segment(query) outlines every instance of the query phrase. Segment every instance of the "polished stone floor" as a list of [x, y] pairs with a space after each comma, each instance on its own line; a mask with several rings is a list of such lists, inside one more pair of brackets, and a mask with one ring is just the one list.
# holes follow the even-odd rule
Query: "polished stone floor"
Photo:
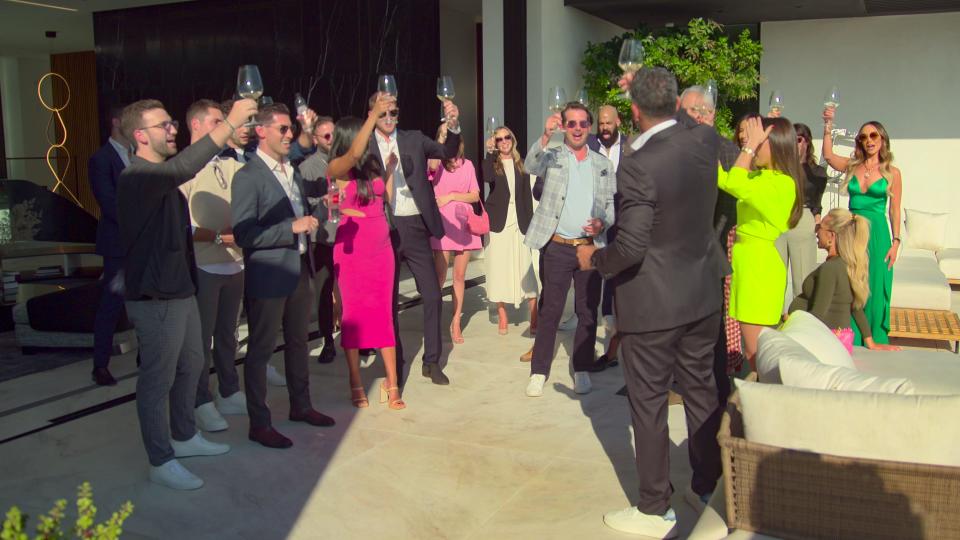
[[[375, 390], [383, 375], [379, 359], [362, 371], [372, 401], [369, 409], [357, 410], [350, 406], [345, 363], [341, 355], [333, 365], [311, 365], [311, 389], [316, 408], [337, 418], [337, 427], [325, 429], [287, 422], [286, 390], [271, 387], [269, 397], [276, 427], [295, 441], [291, 450], [271, 450], [246, 441], [247, 418], [229, 416], [230, 429], [207, 438], [232, 445], [232, 452], [221, 457], [184, 459], [182, 463], [207, 482], [199, 491], [179, 493], [149, 482], [131, 394], [137, 383], [133, 355], [115, 357], [111, 366], [121, 381], [116, 388], [97, 388], [89, 383], [89, 365], [84, 362], [0, 383], [0, 487], [0, 508], [18, 504], [31, 514], [46, 510], [57, 498], [70, 498], [78, 483], [91, 481], [102, 517], [124, 501], [132, 501], [136, 509], [124, 528], [124, 538], [201, 539], [497, 538], [593, 539], [625, 537], [603, 526], [602, 513], [627, 506], [636, 497], [632, 442], [626, 398], [615, 394], [623, 383], [619, 367], [593, 376], [594, 392], [585, 396], [574, 395], [568, 365], [572, 334], [561, 332], [553, 372], [541, 399], [524, 396], [529, 366], [517, 360], [532, 344], [523, 310], [514, 310], [508, 336], [499, 336], [481, 285], [468, 289], [464, 323], [465, 344], [453, 346], [445, 330], [444, 349], [451, 387], [434, 386], [420, 376], [421, 311], [417, 306], [404, 311], [400, 322], [411, 366], [404, 396], [409, 408], [399, 413], [377, 403]], [[683, 533], [691, 530], [696, 517], [678, 494], [689, 479], [682, 405], [670, 406], [674, 499]], [[475, 261], [468, 277], [480, 275], [483, 263]], [[449, 324], [451, 305], [445, 297], [445, 324]]]

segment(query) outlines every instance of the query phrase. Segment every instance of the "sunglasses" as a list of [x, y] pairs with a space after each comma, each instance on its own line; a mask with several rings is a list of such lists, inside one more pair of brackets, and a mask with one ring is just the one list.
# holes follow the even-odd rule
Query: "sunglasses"
[[[578, 122], [574, 120], [566, 121], [566, 129], [573, 129], [578, 126]], [[587, 129], [591, 126], [591, 122], [587, 120], [579, 121], [579, 127], [583, 129]]]
[[279, 125], [281, 126], [276, 126], [281, 136], [283, 136], [292, 131], [292, 126], [290, 125]]
[[872, 132], [868, 134], [864, 133], [858, 135], [857, 140], [861, 142], [864, 142], [868, 140], [876, 140], [881, 138], [880, 132]]
[[165, 121], [158, 124], [141, 128], [139, 129], [143, 130], [155, 128], [160, 128], [168, 132], [172, 130], [176, 130], [179, 129], [179, 123], [176, 119], [171, 121]]
[[399, 109], [395, 109], [390, 111], [383, 113], [380, 114], [379, 118], [383, 118], [387, 115], [391, 116], [391, 117], [395, 118], [399, 116]]
[[332, 138], [332, 133], [328, 133], [321, 136], [319, 137], [326, 140], [331, 140]]
[[505, 141], [510, 141], [514, 140], [512, 136], [508, 134], [503, 137], [499, 137], [495, 138], [495, 143], [499, 144], [500, 142]]

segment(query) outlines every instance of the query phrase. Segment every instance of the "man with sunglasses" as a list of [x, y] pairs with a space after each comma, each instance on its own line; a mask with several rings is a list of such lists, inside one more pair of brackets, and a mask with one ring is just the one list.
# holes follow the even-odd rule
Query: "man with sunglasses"
[[[540, 203], [528, 227], [524, 241], [527, 246], [541, 251], [542, 304], [531, 364], [531, 376], [525, 393], [531, 397], [543, 396], [543, 388], [553, 360], [555, 340], [571, 280], [575, 288], [574, 299], [578, 322], [575, 334], [572, 361], [574, 368], [574, 391], [579, 394], [590, 393], [591, 384], [588, 372], [595, 362], [595, 348], [597, 325], [597, 310], [601, 296], [602, 277], [593, 270], [581, 271], [577, 261], [577, 245], [605, 245], [604, 231], [614, 223], [614, 196], [616, 192], [616, 177], [610, 160], [589, 148], [587, 141], [593, 121], [591, 112], [580, 103], [570, 102], [560, 114], [554, 114], [547, 119], [543, 136], [533, 145], [525, 161], [526, 169], [538, 178], [533, 192], [541, 192]], [[563, 145], [554, 146], [549, 143], [552, 135], [562, 124], [565, 128]]]
[[157, 100], [142, 100], [125, 107], [121, 122], [124, 136], [136, 145], [135, 154], [118, 181], [117, 206], [122, 247], [126, 256], [123, 269], [127, 313], [134, 324], [139, 342], [141, 362], [136, 391], [138, 416], [144, 445], [151, 465], [150, 480], [177, 490], [198, 489], [204, 482], [179, 464], [177, 458], [223, 454], [229, 451], [229, 446], [206, 441], [197, 431], [194, 416], [197, 385], [204, 360], [197, 300], [194, 248], [187, 206], [179, 186], [193, 178], [221, 149], [235, 128], [256, 112], [256, 102], [244, 99], [236, 102], [226, 120], [215, 127], [204, 137], [177, 155], [176, 138], [178, 124]]
[[[441, 352], [441, 323], [442, 299], [430, 241], [431, 236], [438, 239], [444, 236], [443, 224], [432, 185], [426, 175], [428, 159], [447, 159], [456, 155], [460, 144], [459, 110], [452, 101], [446, 100], [444, 106], [448, 127], [448, 135], [443, 145], [419, 131], [397, 130], [399, 110], [396, 106], [377, 118], [374, 136], [370, 139], [369, 152], [379, 158], [387, 174], [394, 173], [394, 191], [391, 211], [389, 215], [393, 229], [391, 235], [397, 257], [404, 259], [414, 278], [422, 300], [424, 347], [422, 375], [438, 385], [446, 385], [450, 383], [439, 363]], [[397, 314], [399, 277], [394, 286], [394, 322], [397, 339], [398, 372], [403, 373], [403, 355]], [[397, 156], [395, 170], [388, 170], [391, 155]], [[369, 99], [368, 106], [372, 109], [380, 93], [375, 93]]]
[[[318, 306], [318, 328], [324, 339], [324, 345], [317, 359], [319, 363], [332, 363], [336, 356], [335, 340], [333, 336], [334, 324], [333, 297], [334, 293], [333, 252], [332, 246], [317, 241], [314, 245], [314, 263], [316, 268], [315, 287], [319, 295]], [[334, 122], [331, 117], [322, 116], [315, 119], [313, 126], [312, 140], [316, 147], [316, 151], [299, 164], [299, 170], [304, 180], [304, 190], [309, 199], [318, 199], [327, 194], [328, 188], [326, 173], [333, 138]]]
[[233, 228], [236, 242], [244, 251], [245, 285], [249, 331], [249, 343], [244, 369], [247, 409], [250, 420], [249, 439], [270, 448], [290, 448], [294, 443], [273, 428], [270, 411], [266, 403], [266, 365], [274, 351], [277, 333], [283, 328], [284, 361], [290, 405], [289, 420], [323, 427], [334, 426], [333, 419], [313, 409], [309, 392], [308, 351], [309, 322], [316, 297], [312, 279], [315, 273], [310, 234], [319, 230], [317, 241], [331, 243], [332, 235], [319, 224], [326, 220], [327, 210], [321, 200], [315, 207], [307, 200], [302, 178], [287, 158], [293, 136], [290, 113], [285, 104], [275, 103], [263, 107], [256, 117], [259, 143], [256, 153], [236, 175], [232, 187]]

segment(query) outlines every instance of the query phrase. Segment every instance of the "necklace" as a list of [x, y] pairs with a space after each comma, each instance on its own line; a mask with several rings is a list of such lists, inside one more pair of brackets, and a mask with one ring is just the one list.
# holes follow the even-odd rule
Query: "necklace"
[[864, 179], [868, 181], [869, 181], [872, 175], [871, 170], [879, 172], [878, 171], [880, 165], [878, 163], [875, 167], [871, 168], [867, 167], [866, 163], [864, 163]]

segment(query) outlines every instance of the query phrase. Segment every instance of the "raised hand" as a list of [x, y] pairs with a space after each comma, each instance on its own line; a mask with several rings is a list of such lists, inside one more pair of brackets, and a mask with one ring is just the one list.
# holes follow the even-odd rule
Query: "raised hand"
[[764, 129], [760, 118], [750, 118], [745, 122], [747, 122], [745, 131], [747, 140], [745, 147], [755, 150], [761, 146], [766, 140], [773, 128], [772, 125]]
[[393, 107], [396, 103], [396, 98], [388, 94], [382, 92], [379, 93], [375, 102], [369, 113], [371, 115], [375, 118], [379, 118]]

